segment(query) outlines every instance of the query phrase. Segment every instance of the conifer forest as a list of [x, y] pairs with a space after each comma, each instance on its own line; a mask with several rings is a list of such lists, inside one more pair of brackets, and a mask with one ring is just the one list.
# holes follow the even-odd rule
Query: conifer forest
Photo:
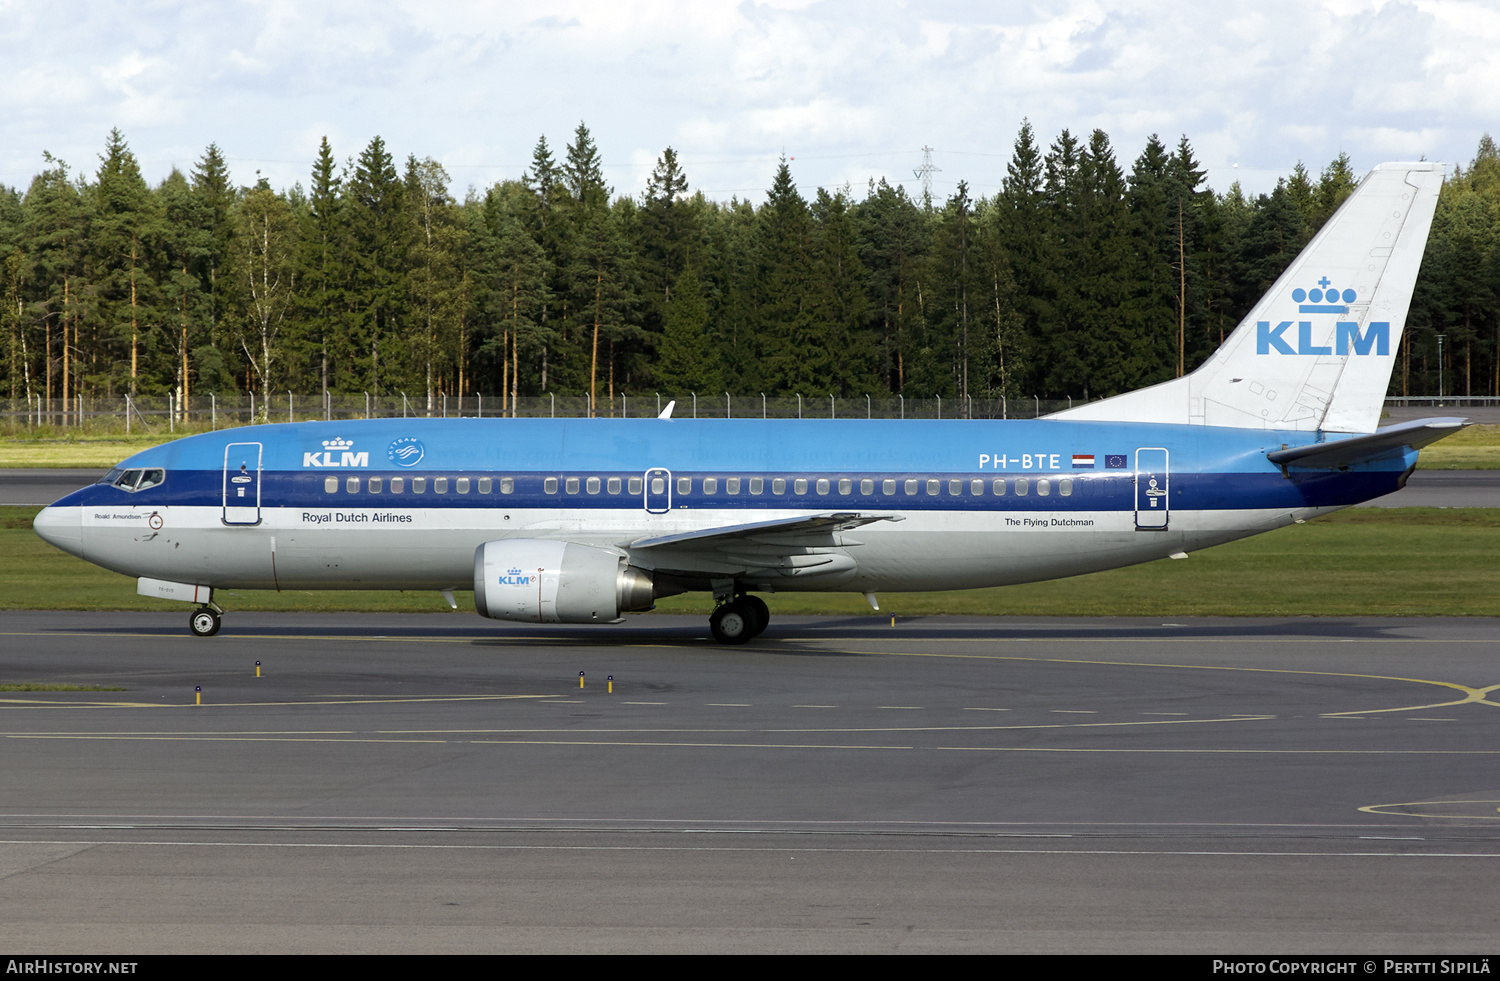
[[[0, 399], [73, 403], [126, 396], [402, 396], [425, 412], [440, 398], [479, 396], [491, 404], [541, 395], [588, 396], [599, 406], [650, 392], [858, 398], [1095, 399], [1189, 372], [1214, 350], [1361, 178], [1344, 155], [1315, 170], [1300, 165], [1268, 195], [1210, 188], [1186, 136], [1172, 147], [1153, 137], [1126, 166], [1102, 130], [1080, 137], [1065, 130], [1044, 148], [1028, 123], [1016, 137], [1001, 190], [977, 197], [962, 180], [946, 199], [916, 197], [882, 179], [861, 187], [799, 189], [783, 159], [763, 203], [707, 200], [670, 147], [662, 151], [644, 194], [620, 197], [605, 183], [600, 150], [582, 123], [560, 151], [541, 138], [521, 179], [460, 191], [432, 158], [397, 158], [379, 137], [342, 162], [325, 138], [302, 185], [233, 187], [222, 152], [210, 144], [190, 170], [149, 186], [123, 134], [111, 132], [92, 170], [46, 156], [28, 188], [0, 187]], [[1441, 381], [1449, 395], [1500, 395], [1500, 153], [1485, 135], [1472, 161], [1449, 166], [1390, 394], [1435, 395]]]

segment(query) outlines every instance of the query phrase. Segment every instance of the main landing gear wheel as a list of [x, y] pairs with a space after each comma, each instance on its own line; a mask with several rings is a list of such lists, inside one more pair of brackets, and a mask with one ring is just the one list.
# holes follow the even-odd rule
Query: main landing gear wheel
[[739, 600], [735, 600], [718, 607], [710, 617], [710, 627], [715, 640], [723, 644], [743, 644], [755, 636], [758, 618], [749, 605]]
[[190, 629], [193, 634], [200, 637], [211, 637], [218, 633], [221, 626], [221, 616], [217, 611], [205, 606], [198, 609], [190, 616]]
[[745, 594], [737, 598], [737, 602], [743, 604], [747, 611], [753, 616], [754, 622], [751, 637], [758, 636], [769, 626], [770, 612], [765, 602], [755, 595]]

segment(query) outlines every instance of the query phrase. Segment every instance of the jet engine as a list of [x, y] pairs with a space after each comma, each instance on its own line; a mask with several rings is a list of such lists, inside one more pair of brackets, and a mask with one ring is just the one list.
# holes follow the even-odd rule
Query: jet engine
[[478, 614], [490, 618], [532, 622], [603, 623], [619, 621], [621, 612], [651, 609], [656, 591], [648, 572], [629, 565], [626, 556], [609, 549], [561, 541], [528, 539], [510, 539], [487, 542], [476, 548], [474, 570], [475, 603]]

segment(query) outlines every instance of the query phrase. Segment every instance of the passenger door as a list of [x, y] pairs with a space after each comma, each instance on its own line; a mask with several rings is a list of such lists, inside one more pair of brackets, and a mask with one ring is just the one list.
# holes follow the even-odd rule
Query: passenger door
[[1168, 451], [1164, 448], [1138, 448], [1136, 455], [1135, 480], [1136, 484], [1135, 523], [1137, 530], [1167, 530], [1169, 522], [1169, 482]]
[[261, 466], [263, 445], [258, 442], [228, 444], [225, 449], [223, 480], [223, 523], [232, 526], [255, 526], [261, 522]]

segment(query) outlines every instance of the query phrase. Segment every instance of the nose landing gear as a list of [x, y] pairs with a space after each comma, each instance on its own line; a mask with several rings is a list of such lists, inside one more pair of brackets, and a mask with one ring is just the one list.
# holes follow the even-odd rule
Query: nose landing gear
[[190, 630], [195, 636], [204, 637], [211, 637], [219, 632], [221, 625], [221, 611], [208, 605], [203, 605], [193, 612], [190, 618]]

